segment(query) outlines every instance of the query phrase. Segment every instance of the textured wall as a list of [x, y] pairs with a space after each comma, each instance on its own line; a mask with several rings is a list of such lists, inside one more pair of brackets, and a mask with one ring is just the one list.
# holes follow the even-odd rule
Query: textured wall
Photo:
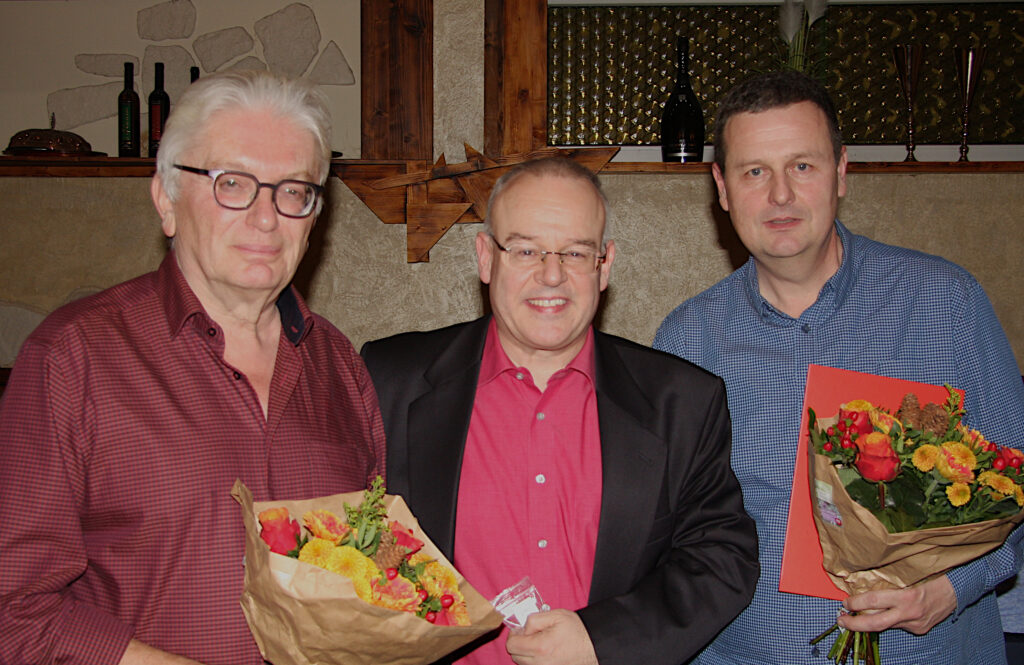
[[[0, 178], [0, 198], [8, 206], [0, 233], [0, 302], [14, 303], [34, 311], [50, 311], [77, 289], [107, 286], [155, 267], [162, 255], [162, 238], [145, 179], [89, 178]], [[339, 180], [330, 179], [330, 202], [317, 226], [298, 281], [314, 307], [341, 328], [355, 343], [409, 329], [429, 329], [474, 317], [483, 312], [482, 291], [475, 272], [472, 239], [480, 225], [458, 225], [432, 250], [430, 263], [405, 264], [405, 226], [382, 224]], [[972, 270], [989, 293], [1021, 365], [1024, 356], [1024, 235], [1019, 211], [1024, 209], [1024, 174], [930, 175], [854, 174], [840, 214], [852, 229], [891, 243], [910, 246], [947, 257]], [[677, 304], [723, 277], [745, 257], [714, 197], [710, 175], [603, 175], [613, 207], [613, 234], [619, 251], [600, 321], [602, 329], [649, 344], [661, 319]]]

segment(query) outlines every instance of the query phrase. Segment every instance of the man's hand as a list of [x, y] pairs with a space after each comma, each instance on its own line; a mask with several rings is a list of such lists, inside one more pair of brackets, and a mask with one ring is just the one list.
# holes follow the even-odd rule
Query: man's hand
[[598, 661], [588, 633], [578, 615], [562, 608], [530, 615], [522, 632], [510, 635], [506, 644], [506, 649], [517, 665], [597, 665]]
[[161, 651], [135, 639], [131, 639], [119, 665], [202, 665], [196, 661], [180, 656]]
[[838, 619], [839, 626], [853, 631], [876, 632], [891, 628], [900, 628], [917, 635], [922, 635], [948, 616], [956, 609], [957, 601], [954, 589], [947, 577], [943, 575], [926, 583], [899, 590], [872, 591], [850, 596], [843, 602], [847, 610], [858, 612], [857, 616], [843, 615]]

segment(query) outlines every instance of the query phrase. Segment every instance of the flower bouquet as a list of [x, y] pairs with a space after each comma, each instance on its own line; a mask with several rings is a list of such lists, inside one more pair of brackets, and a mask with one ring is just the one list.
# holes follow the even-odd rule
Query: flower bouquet
[[246, 532], [245, 588], [241, 599], [243, 611], [264, 658], [278, 665], [395, 663], [405, 665], [428, 664], [501, 625], [501, 616], [457, 572], [420, 529], [401, 497], [386, 495], [379, 477], [366, 492], [356, 492], [300, 501], [253, 502], [251, 492], [238, 480], [231, 493], [241, 505]]
[[[812, 408], [808, 410], [809, 470], [815, 520], [822, 551], [824, 569], [837, 586], [851, 594], [881, 588], [903, 588], [934, 577], [982, 555], [1001, 545], [1013, 527], [1024, 519], [1021, 464], [1024, 458], [1020, 451], [987, 441], [982, 434], [963, 425], [962, 395], [947, 385], [944, 404], [921, 403], [915, 393], [906, 393], [895, 411], [860, 398], [836, 405], [836, 416], [819, 420]], [[842, 631], [828, 654], [835, 663], [845, 663], [851, 655], [854, 662], [880, 663], [877, 634]], [[835, 625], [811, 643], [837, 630]]]

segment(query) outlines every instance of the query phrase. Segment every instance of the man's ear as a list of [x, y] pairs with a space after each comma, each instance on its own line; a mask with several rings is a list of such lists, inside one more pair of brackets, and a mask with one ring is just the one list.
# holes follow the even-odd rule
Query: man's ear
[[161, 218], [161, 223], [162, 229], [166, 237], [173, 238], [176, 232], [176, 225], [174, 219], [173, 204], [165, 188], [159, 175], [154, 175], [151, 181], [151, 196], [157, 211]]
[[489, 234], [482, 232], [478, 232], [475, 243], [478, 265], [478, 272], [481, 282], [485, 284], [489, 284], [491, 280], [491, 271], [494, 258], [494, 245]]
[[837, 166], [837, 193], [838, 197], [844, 197], [847, 191], [846, 175], [847, 169], [848, 159], [846, 146], [842, 146], [839, 160]]
[[712, 162], [712, 173], [717, 187], [720, 205], [728, 213], [729, 207], [724, 176], [717, 162]]
[[599, 267], [600, 275], [600, 290], [603, 291], [607, 288], [609, 282], [611, 266], [614, 260], [616, 251], [614, 241], [609, 240], [605, 246], [605, 258]]

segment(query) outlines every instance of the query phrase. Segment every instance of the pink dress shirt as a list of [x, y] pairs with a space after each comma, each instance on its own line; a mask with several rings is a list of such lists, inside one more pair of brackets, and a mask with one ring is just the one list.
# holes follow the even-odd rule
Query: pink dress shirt
[[[514, 366], [501, 347], [493, 320], [486, 341], [461, 470], [457, 509], [454, 556], [455, 567], [488, 599], [528, 575], [550, 608], [578, 609], [587, 605], [599, 522], [602, 486], [600, 437], [594, 380], [593, 331], [589, 330], [583, 349], [569, 365], [552, 376], [543, 394], [535, 385], [527, 369]], [[505, 650], [505, 630], [500, 637], [481, 646], [459, 662], [468, 665], [493, 665], [513, 662]]]

